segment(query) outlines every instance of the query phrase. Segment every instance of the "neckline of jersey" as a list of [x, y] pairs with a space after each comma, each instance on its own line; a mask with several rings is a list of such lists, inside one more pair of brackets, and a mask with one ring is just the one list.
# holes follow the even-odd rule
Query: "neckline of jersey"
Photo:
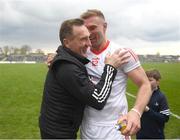
[[100, 50], [98, 51], [89, 49], [92, 51], [90, 52], [92, 52], [97, 55], [98, 55], [104, 51], [104, 49], [105, 51], [108, 46], [109, 46], [110, 42], [108, 39], [104, 47]]

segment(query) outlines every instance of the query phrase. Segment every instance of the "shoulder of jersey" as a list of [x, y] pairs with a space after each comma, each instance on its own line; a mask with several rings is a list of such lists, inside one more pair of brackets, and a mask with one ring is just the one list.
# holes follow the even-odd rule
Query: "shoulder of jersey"
[[118, 45], [117, 43], [112, 42], [111, 45], [113, 46], [110, 48], [114, 50], [112, 51], [114, 51], [118, 49], [122, 49], [122, 51], [123, 51], [127, 50], [129, 53], [132, 59], [133, 58], [135, 61], [139, 61], [139, 59], [135, 52], [130, 48], [126, 47], [122, 45]]
[[110, 42], [110, 44], [109, 44], [111, 49], [116, 50], [121, 48], [122, 49], [126, 47], [121, 45], [120, 45], [114, 42]]

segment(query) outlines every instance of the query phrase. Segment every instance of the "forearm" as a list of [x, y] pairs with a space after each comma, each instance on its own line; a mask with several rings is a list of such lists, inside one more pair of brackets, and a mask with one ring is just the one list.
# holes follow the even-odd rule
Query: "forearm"
[[150, 83], [148, 82], [145, 83], [141, 86], [140, 87], [137, 94], [135, 104], [133, 108], [137, 109], [140, 113], [141, 114], [143, 113], [146, 106], [147, 105], [152, 94], [151, 89]]
[[115, 68], [109, 65], [105, 65], [103, 73], [99, 82], [95, 85], [89, 80], [87, 73], [85, 70], [81, 69], [77, 65], [69, 63], [63, 63], [61, 64], [57, 64], [56, 73], [55, 71], [56, 78], [58, 82], [66, 91], [77, 99], [82, 103], [90, 106], [96, 109], [101, 109], [104, 107], [107, 100], [110, 94], [112, 86], [112, 84], [116, 75], [117, 71]]
[[140, 118], [143, 112], [145, 107], [148, 103], [151, 95], [151, 88], [150, 84], [142, 67], [139, 67], [135, 69], [129, 72], [128, 71], [128, 76], [138, 87], [139, 88], [136, 99], [133, 109], [130, 110], [127, 115], [122, 116], [119, 120], [119, 122], [124, 121], [126, 121], [127, 122], [127, 126], [125, 130], [121, 133], [124, 135], [132, 135], [136, 133], [140, 128]]
[[104, 71], [101, 77], [101, 80], [94, 86], [93, 91], [91, 91], [90, 90], [89, 95], [92, 95], [92, 100], [93, 102], [92, 107], [96, 108], [97, 109], [102, 109], [104, 107], [107, 100], [110, 94], [112, 86], [112, 84], [116, 75], [117, 71], [114, 67], [108, 64], [106, 64], [104, 68]]

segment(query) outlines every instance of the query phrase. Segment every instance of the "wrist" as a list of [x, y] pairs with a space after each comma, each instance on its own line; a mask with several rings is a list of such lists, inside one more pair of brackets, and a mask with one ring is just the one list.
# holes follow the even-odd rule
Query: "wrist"
[[109, 64], [105, 64], [105, 66], [110, 66], [113, 70], [117, 70], [116, 67], [112, 66], [114, 65]]
[[105, 64], [104, 71], [109, 74], [113, 74], [113, 81], [117, 73], [117, 69], [113, 67], [113, 66], [109, 64]]
[[141, 114], [137, 109], [133, 108], [130, 110], [136, 112], [139, 117], [141, 118]]

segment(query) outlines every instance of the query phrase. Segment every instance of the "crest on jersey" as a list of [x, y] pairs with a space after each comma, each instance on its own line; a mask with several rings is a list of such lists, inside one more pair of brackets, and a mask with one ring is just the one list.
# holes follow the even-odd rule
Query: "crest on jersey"
[[91, 60], [92, 66], [97, 66], [99, 62], [99, 58], [97, 56], [96, 58], [92, 58], [92, 62]]

